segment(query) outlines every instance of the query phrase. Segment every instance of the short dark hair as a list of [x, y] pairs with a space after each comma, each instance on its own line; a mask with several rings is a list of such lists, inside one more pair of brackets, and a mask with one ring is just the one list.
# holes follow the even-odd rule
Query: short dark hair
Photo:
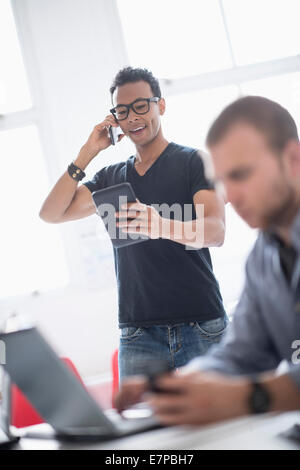
[[161, 98], [161, 91], [158, 79], [153, 76], [152, 72], [146, 69], [138, 68], [134, 68], [129, 66], [120, 70], [117, 74], [110, 89], [111, 97], [113, 99], [113, 94], [117, 87], [124, 85], [128, 83], [132, 83], [140, 81], [146, 81], [150, 86], [154, 96]]
[[208, 132], [206, 139], [206, 143], [208, 147], [217, 144], [234, 125], [240, 123], [245, 123], [251, 125], [266, 136], [269, 145], [274, 152], [279, 152], [283, 150], [287, 142], [291, 139], [295, 139], [299, 141], [297, 127], [293, 118], [287, 110], [277, 103], [264, 97], [258, 96], [246, 96], [235, 101], [225, 108], [213, 123]]

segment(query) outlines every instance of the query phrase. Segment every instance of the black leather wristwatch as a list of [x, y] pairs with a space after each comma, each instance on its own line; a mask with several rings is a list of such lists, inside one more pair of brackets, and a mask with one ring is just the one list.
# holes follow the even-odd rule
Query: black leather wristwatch
[[251, 384], [251, 391], [249, 397], [248, 403], [251, 414], [255, 414], [264, 413], [269, 411], [271, 406], [271, 401], [272, 401], [270, 393], [266, 387], [260, 382], [252, 381]]
[[82, 180], [86, 175], [83, 170], [82, 170], [72, 162], [68, 167], [68, 173], [71, 177], [73, 179], [78, 182]]

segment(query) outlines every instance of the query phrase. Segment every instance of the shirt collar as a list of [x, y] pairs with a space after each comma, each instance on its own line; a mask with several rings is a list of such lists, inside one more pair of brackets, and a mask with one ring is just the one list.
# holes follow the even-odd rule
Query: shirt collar
[[[293, 222], [290, 233], [291, 233], [291, 239], [292, 245], [296, 250], [299, 254], [300, 252], [300, 209], [299, 209]], [[263, 235], [267, 243], [275, 243], [278, 245], [279, 241], [280, 241], [278, 236], [273, 232], [267, 231], [263, 231]]]

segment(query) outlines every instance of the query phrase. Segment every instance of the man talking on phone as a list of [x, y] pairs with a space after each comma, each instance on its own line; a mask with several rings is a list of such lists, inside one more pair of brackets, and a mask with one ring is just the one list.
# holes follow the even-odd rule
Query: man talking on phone
[[[220, 341], [228, 322], [218, 284], [213, 271], [208, 247], [223, 245], [225, 228], [223, 201], [205, 177], [203, 161], [197, 150], [170, 142], [164, 138], [161, 126], [161, 117], [165, 111], [165, 101], [162, 97], [158, 80], [146, 69], [128, 67], [118, 72], [110, 89], [113, 105], [110, 113], [101, 123], [97, 124], [76, 158], [57, 182], [42, 206], [40, 217], [47, 222], [58, 223], [79, 219], [94, 214], [96, 210], [92, 197], [92, 192], [125, 182], [130, 183], [137, 197], [137, 202], [125, 205], [116, 215], [122, 220], [117, 222], [123, 233], [147, 235], [149, 240], [114, 250], [115, 263], [118, 286], [120, 342], [119, 351], [119, 378], [143, 373], [146, 364], [153, 360], [167, 362], [170, 368], [179, 368], [196, 356], [205, 354], [212, 344]], [[126, 136], [134, 143], [137, 152], [125, 161], [100, 169], [91, 181], [77, 185], [85, 175], [84, 170], [93, 159], [111, 145], [108, 129], [120, 127], [122, 131], [119, 140]], [[153, 205], [163, 205], [170, 208], [175, 204], [183, 209], [191, 207], [191, 217], [175, 218], [167, 217]], [[188, 125], [189, 116], [185, 121]]]

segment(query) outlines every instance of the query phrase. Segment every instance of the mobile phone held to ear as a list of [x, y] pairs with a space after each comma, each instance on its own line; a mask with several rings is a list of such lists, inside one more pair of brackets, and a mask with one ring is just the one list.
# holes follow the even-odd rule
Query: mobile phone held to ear
[[119, 136], [122, 134], [120, 127], [117, 127], [109, 126], [109, 130], [108, 128], [111, 144], [115, 146], [118, 141]]

